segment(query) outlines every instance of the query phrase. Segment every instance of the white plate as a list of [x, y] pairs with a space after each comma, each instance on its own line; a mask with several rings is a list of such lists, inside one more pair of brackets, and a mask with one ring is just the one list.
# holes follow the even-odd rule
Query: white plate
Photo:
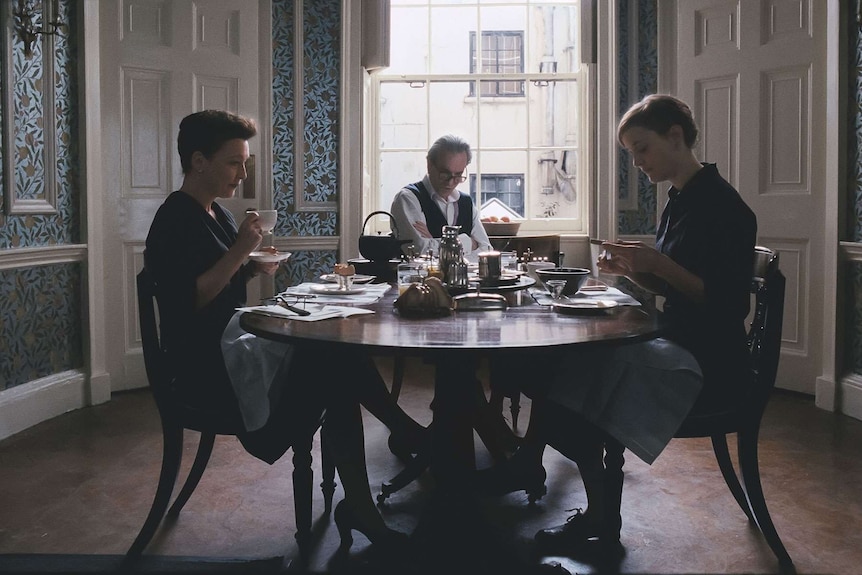
[[[377, 277], [372, 275], [355, 274], [353, 278], [353, 284], [361, 284], [368, 283], [374, 280]], [[330, 283], [337, 283], [337, 274], [325, 274], [320, 277], [322, 281]]]
[[264, 263], [277, 263], [287, 259], [292, 255], [292, 252], [278, 252], [274, 253], [267, 251], [254, 251], [249, 254], [249, 259]]
[[363, 286], [354, 287], [346, 290], [339, 289], [337, 285], [323, 284], [315, 284], [310, 287], [311, 291], [321, 294], [338, 295], [352, 295], [362, 293], [367, 289]]
[[577, 299], [571, 299], [568, 301], [553, 302], [552, 306], [555, 311], [565, 314], [594, 314], [607, 312], [618, 306], [618, 302], [613, 300], [591, 299], [586, 299], [581, 298]]

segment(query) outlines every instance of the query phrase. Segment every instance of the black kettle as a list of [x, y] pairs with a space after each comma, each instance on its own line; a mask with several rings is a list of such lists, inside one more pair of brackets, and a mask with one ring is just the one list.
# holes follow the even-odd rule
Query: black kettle
[[[365, 258], [372, 261], [386, 261], [399, 258], [402, 255], [401, 246], [412, 242], [408, 239], [400, 239], [397, 237], [398, 233], [394, 218], [390, 213], [383, 211], [374, 211], [365, 219], [360, 237], [358, 246], [360, 254]], [[375, 235], [366, 235], [364, 232], [368, 221], [372, 216], [379, 215], [387, 215], [391, 219], [393, 228], [395, 229], [395, 236], [391, 233], [384, 235], [379, 234]]]

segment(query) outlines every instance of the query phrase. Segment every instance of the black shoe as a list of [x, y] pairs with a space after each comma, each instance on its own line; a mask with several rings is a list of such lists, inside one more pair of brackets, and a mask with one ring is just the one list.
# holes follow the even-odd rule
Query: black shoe
[[526, 492], [530, 503], [534, 503], [548, 492], [545, 484], [546, 472], [542, 464], [532, 465], [527, 465], [519, 462], [524, 460], [515, 456], [505, 462], [486, 469], [480, 470], [476, 473], [476, 488], [479, 493], [492, 496], [500, 496], [522, 490]]
[[541, 530], [536, 533], [535, 538], [537, 545], [545, 551], [551, 550], [560, 551], [568, 551], [591, 539], [600, 537], [602, 533], [602, 527], [600, 523], [595, 521], [580, 509], [576, 509], [574, 515], [570, 516], [564, 524], [546, 529]]
[[[345, 551], [349, 549], [353, 542], [352, 531], [357, 530], [367, 537], [372, 544], [386, 552], [400, 554], [405, 552], [409, 539], [407, 534], [389, 528], [385, 526], [372, 528], [361, 520], [346, 500], [342, 500], [336, 506], [334, 513], [334, 518], [341, 540], [340, 550]], [[372, 506], [373, 513], [378, 513]]]

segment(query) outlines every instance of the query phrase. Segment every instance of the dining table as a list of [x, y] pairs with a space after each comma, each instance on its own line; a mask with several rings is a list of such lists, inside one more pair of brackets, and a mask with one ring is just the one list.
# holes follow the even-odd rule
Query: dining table
[[[432, 407], [430, 471], [434, 480], [434, 503], [429, 506], [431, 528], [422, 530], [449, 536], [443, 545], [450, 545], [460, 537], [450, 526], [457, 524], [468, 534], [473, 528], [475, 516], [466, 521], [464, 515], [470, 508], [471, 490], [466, 488], [477, 474], [474, 441], [476, 371], [480, 361], [536, 362], [574, 348], [581, 350], [590, 346], [618, 346], [659, 337], [662, 331], [661, 315], [648, 305], [621, 305], [606, 309], [585, 310], [581, 313], [562, 313], [550, 305], [540, 305], [529, 296], [519, 298], [519, 304], [492, 310], [459, 310], [437, 315], [402, 315], [393, 304], [399, 291], [394, 286], [374, 303], [361, 306], [375, 313], [309, 322], [252, 313], [242, 314], [239, 325], [247, 332], [276, 341], [325, 348], [330, 357], [337, 358], [340, 349], [352, 348], [374, 356], [408, 356], [421, 358], [434, 369], [434, 389]], [[452, 512], [459, 512], [459, 519], [453, 524]], [[537, 363], [537, 377], [541, 377], [541, 364]], [[420, 532], [421, 520], [414, 533]], [[435, 539], [434, 548], [442, 544]]]

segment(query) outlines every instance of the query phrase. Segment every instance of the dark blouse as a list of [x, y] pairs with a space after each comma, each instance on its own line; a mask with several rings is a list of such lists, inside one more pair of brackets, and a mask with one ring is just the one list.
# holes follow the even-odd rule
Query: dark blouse
[[237, 225], [232, 215], [215, 202], [211, 205], [217, 219], [212, 218], [196, 200], [184, 192], [176, 191], [171, 194], [157, 211], [146, 241], [145, 264], [151, 271], [159, 285], [158, 300], [161, 322], [162, 343], [178, 376], [177, 388], [186, 400], [203, 407], [238, 409], [222, 357], [220, 342], [224, 329], [237, 308], [246, 304], [245, 265], [232, 277], [230, 283], [203, 309], [195, 310], [196, 281], [198, 277], [214, 265], [228, 250], [237, 238]]
[[704, 374], [705, 385], [695, 409], [722, 404], [740, 396], [749, 380], [750, 364], [746, 341], [745, 320], [750, 308], [750, 288], [756, 239], [756, 217], [732, 186], [720, 176], [714, 163], [705, 165], [681, 190], [671, 188], [657, 233], [656, 248], [704, 281], [705, 303], [699, 304], [691, 301], [675, 290], [667, 289], [664, 311], [671, 327], [667, 337], [690, 351], [698, 361]]

